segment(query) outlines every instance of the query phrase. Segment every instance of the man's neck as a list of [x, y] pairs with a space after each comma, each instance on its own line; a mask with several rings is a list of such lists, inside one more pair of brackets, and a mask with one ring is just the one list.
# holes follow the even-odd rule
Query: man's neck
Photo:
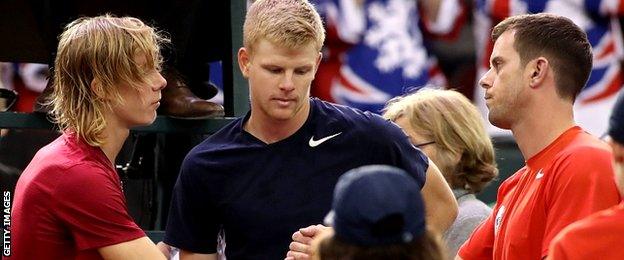
[[244, 125], [243, 129], [260, 140], [268, 144], [277, 142], [287, 138], [300, 129], [306, 121], [309, 115], [310, 106], [307, 106], [297, 113], [301, 113], [305, 116], [296, 116], [292, 119], [278, 120], [265, 116], [261, 113], [256, 113], [252, 112], [248, 120]]
[[129, 129], [124, 127], [120, 127], [115, 121], [111, 120], [107, 120], [107, 125], [102, 134], [104, 141], [100, 148], [101, 148], [111, 163], [114, 164], [116, 157], [121, 149], [125, 141], [129, 134]]
[[541, 151], [567, 130], [575, 125], [572, 109], [573, 106], [550, 109], [542, 107], [539, 112], [534, 113], [530, 113], [528, 117], [511, 127], [513, 135], [525, 160], [528, 160]]

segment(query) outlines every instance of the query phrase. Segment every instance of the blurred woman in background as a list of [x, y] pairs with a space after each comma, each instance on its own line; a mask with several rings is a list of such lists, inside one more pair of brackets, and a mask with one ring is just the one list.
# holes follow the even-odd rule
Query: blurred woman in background
[[410, 138], [411, 142], [425, 153], [439, 168], [452, 190], [459, 205], [459, 213], [451, 228], [445, 233], [444, 238], [448, 248], [448, 256], [455, 256], [459, 248], [467, 239], [473, 231], [491, 212], [491, 208], [476, 198], [475, 194], [479, 192], [498, 175], [492, 143], [484, 128], [482, 118], [475, 107], [468, 99], [458, 92], [451, 90], [423, 89], [417, 92], [395, 98], [389, 101], [383, 113], [384, 117], [397, 123]]

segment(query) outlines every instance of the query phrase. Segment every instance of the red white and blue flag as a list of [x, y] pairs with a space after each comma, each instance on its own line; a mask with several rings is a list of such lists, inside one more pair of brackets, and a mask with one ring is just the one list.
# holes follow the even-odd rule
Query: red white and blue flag
[[407, 91], [430, 84], [444, 87], [446, 80], [437, 65], [437, 61], [428, 53], [423, 36], [423, 30], [436, 34], [448, 34], [454, 31], [463, 10], [457, 0], [442, 0], [439, 18], [433, 22], [424, 22], [420, 20], [421, 15], [415, 0], [367, 0], [363, 1], [345, 0], [315, 0], [315, 5], [323, 17], [327, 28], [327, 37], [324, 50], [324, 58], [313, 84], [312, 95], [328, 101], [334, 102], [373, 112], [379, 112], [390, 98], [403, 94]]
[[[477, 50], [477, 58], [478, 79], [489, 69], [489, 58], [493, 46], [490, 37], [492, 27], [507, 17], [520, 14], [545, 12], [561, 15], [569, 18], [585, 31], [592, 46], [594, 56], [593, 63], [593, 69], [587, 84], [577, 98], [574, 109], [576, 122], [587, 131], [595, 135], [601, 135], [606, 132], [609, 116], [616, 99], [617, 93], [623, 82], [621, 63], [624, 52], [621, 29], [618, 20], [619, 16], [624, 15], [624, 0], [475, 0], [474, 27]], [[483, 89], [477, 86], [474, 99], [484, 115], [488, 114], [483, 99]], [[506, 132], [488, 124], [488, 128], [492, 134], [505, 134]]]

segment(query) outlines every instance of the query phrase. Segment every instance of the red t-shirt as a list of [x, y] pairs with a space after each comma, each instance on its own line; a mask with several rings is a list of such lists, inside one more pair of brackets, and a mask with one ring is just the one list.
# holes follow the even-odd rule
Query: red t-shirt
[[562, 230], [553, 240], [550, 247], [550, 252], [549, 259], [557, 260], [586, 259], [613, 260], [617, 260], [624, 259], [624, 248], [619, 247], [624, 239], [624, 203], [592, 215], [584, 219], [574, 223]]
[[75, 135], [66, 133], [48, 145], [39, 150], [21, 176], [16, 187], [11, 218], [11, 259], [102, 259], [97, 250], [102, 247], [132, 240], [145, 236], [144, 232], [136, 225], [128, 213], [124, 196], [122, 192], [120, 180], [112, 164], [100, 148], [90, 146], [84, 142], [76, 139]]
[[497, 203], [492, 213], [473, 233], [460, 249], [459, 254], [463, 259], [540, 259], [547, 255], [550, 242], [559, 231], [569, 224], [593, 213], [615, 205], [621, 200], [614, 181], [610, 149], [608, 145], [583, 131], [579, 126], [567, 130], [548, 146], [527, 161], [527, 165], [521, 169], [503, 183], [498, 190]]

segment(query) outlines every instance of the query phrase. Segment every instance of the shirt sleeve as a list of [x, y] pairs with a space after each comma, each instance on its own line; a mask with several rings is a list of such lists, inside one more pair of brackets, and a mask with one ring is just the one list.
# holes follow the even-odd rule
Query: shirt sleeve
[[[371, 131], [371, 135], [378, 132], [379, 136], [371, 136], [370, 140], [379, 140], [384, 143], [383, 145], [385, 151], [379, 151], [376, 153], [371, 153], [371, 161], [376, 161], [376, 158], [386, 158], [387, 162], [377, 162], [381, 164], [389, 164], [403, 169], [416, 179], [421, 188], [424, 187], [426, 179], [426, 172], [429, 166], [429, 160], [423, 152], [414, 146], [410, 141], [408, 136], [395, 124], [380, 117], [373, 119], [374, 120], [381, 120], [379, 123], [374, 125], [380, 126], [379, 132]], [[383, 157], [379, 155], [383, 153]]]
[[494, 232], [495, 216], [494, 212], [498, 211], [498, 209], [494, 209], [496, 210], [487, 217], [474, 231], [468, 239], [460, 248], [458, 254], [461, 258], [465, 260], [472, 259], [493, 259]]
[[193, 162], [197, 159], [192, 153], [183, 162], [178, 179], [174, 187], [172, 197], [164, 241], [168, 244], [191, 252], [206, 254], [216, 253], [217, 249], [217, 239], [220, 226], [217, 217], [216, 208], [206, 192], [200, 184], [204, 182], [199, 178], [207, 171]]
[[[573, 259], [575, 258], [570, 258], [569, 253], [570, 253], [569, 249], [565, 245], [565, 238], [562, 236], [564, 232], [562, 231], [560, 234], [555, 237], [550, 246], [549, 252], [548, 259], [557, 260], [562, 260]], [[578, 247], [576, 250], [580, 250]], [[575, 251], [570, 251], [573, 252]]]
[[95, 249], [136, 239], [145, 236], [144, 232], [136, 225], [128, 213], [121, 185], [111, 171], [85, 163], [74, 166], [64, 171], [62, 179], [64, 178], [54, 190], [55, 206], [55, 214], [62, 222], [66, 224], [76, 242], [78, 250]]
[[[611, 154], [608, 150], [594, 147], [583, 147], [577, 149], [569, 155], [561, 159], [553, 168], [552, 173], [555, 177], [551, 188], [547, 189], [550, 193], [546, 195], [548, 212], [542, 246], [542, 257], [547, 256], [550, 242], [561, 230], [570, 224], [591, 214], [615, 205], [619, 202], [620, 197], [614, 182], [611, 158]], [[572, 201], [575, 206], [570, 206]]]

